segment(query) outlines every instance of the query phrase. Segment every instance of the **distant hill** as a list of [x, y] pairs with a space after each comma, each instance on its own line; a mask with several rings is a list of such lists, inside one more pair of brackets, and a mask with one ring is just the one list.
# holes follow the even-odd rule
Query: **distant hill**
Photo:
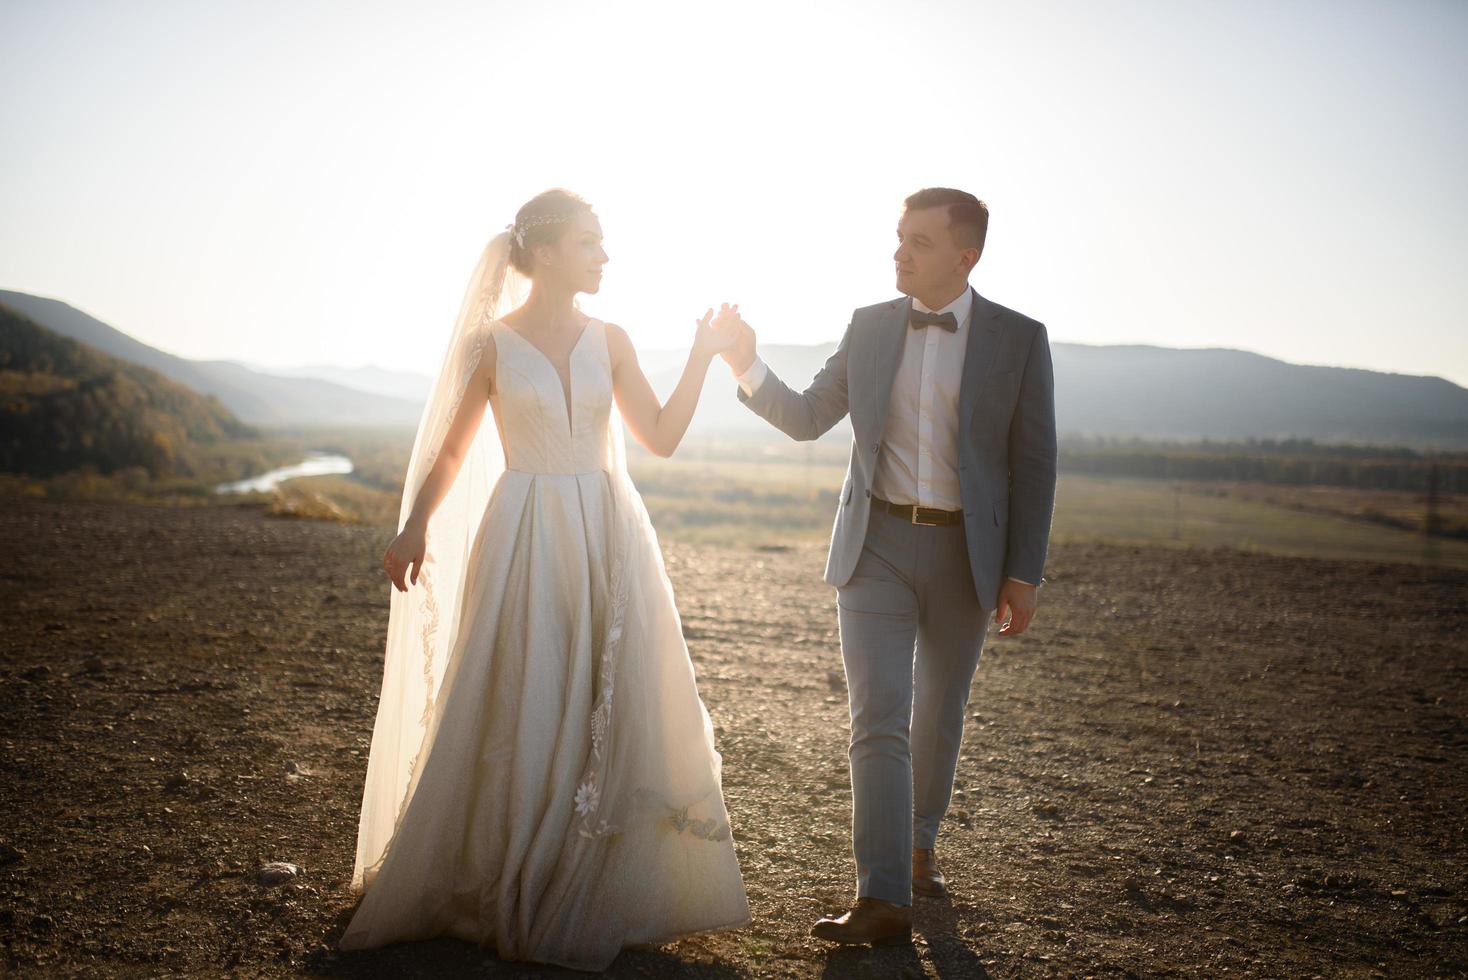
[[51, 331], [12, 310], [0, 306], [0, 472], [45, 477], [90, 466], [103, 475], [130, 468], [140, 468], [153, 477], [193, 475], [193, 451], [201, 445], [257, 435], [214, 398], [202, 396], [152, 370], [113, 357]]
[[1093, 435], [1133, 435], [1145, 438], [1307, 438], [1330, 443], [1367, 443], [1452, 448], [1468, 447], [1468, 390], [1442, 378], [1289, 363], [1250, 352], [1220, 348], [1183, 350], [1150, 346], [1102, 346], [1056, 344], [1057, 421], [1065, 432]]
[[218, 397], [222, 404], [246, 422], [266, 426], [413, 426], [418, 423], [422, 402], [367, 392], [325, 380], [277, 376], [228, 361], [194, 361], [160, 351], [61, 301], [10, 291], [0, 291], [0, 306], [8, 306], [46, 328], [124, 360], [149, 367], [197, 391]]
[[330, 365], [310, 365], [301, 367], [275, 368], [236, 362], [223, 362], [236, 364], [258, 373], [287, 378], [303, 378], [318, 379], [358, 391], [409, 401], [420, 407], [427, 398], [434, 380], [426, 375], [413, 372], [380, 368], [373, 365], [365, 365], [355, 368], [343, 368]]
[[[1468, 390], [1444, 379], [1353, 369], [1292, 364], [1257, 354], [1229, 349], [1178, 349], [1148, 346], [1096, 346], [1056, 342], [1052, 347], [1055, 371], [1057, 427], [1062, 434], [1176, 440], [1266, 438], [1297, 438], [1336, 443], [1367, 443], [1446, 448], [1468, 448]], [[690, 432], [737, 434], [772, 430], [735, 399], [733, 382], [722, 364], [714, 365]], [[761, 345], [761, 356], [783, 380], [799, 391], [818, 372], [837, 345], [830, 343], [811, 346]], [[670, 393], [681, 371], [681, 364], [656, 371], [650, 379], [660, 395]], [[843, 422], [826, 439], [848, 439], [851, 431]]]
[[[1354, 369], [1292, 364], [1258, 354], [1228, 349], [1178, 349], [1150, 346], [1096, 346], [1056, 342], [1054, 349], [1058, 427], [1063, 435], [1180, 440], [1288, 439], [1448, 448], [1468, 448], [1468, 390], [1443, 379]], [[321, 365], [275, 372], [227, 361], [195, 362], [159, 351], [59, 301], [0, 290], [0, 300], [50, 328], [122, 358], [152, 367], [197, 390], [213, 394], [246, 422], [280, 426], [415, 426], [431, 379], [416, 373], [368, 367], [349, 369]], [[694, 438], [717, 436], [756, 441], [783, 439], [737, 401], [728, 371], [716, 362], [689, 433]], [[761, 356], [792, 387], [804, 387], [835, 349], [835, 343], [815, 345], [762, 344]], [[638, 355], [655, 389], [665, 397], [677, 383], [687, 352], [649, 349]], [[836, 442], [850, 437], [849, 424], [843, 421], [825, 438]]]

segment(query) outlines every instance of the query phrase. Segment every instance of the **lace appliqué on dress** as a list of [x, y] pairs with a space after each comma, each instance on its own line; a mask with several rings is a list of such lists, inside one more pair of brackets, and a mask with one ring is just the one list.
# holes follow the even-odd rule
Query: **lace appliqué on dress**
[[616, 665], [619, 658], [628, 593], [625, 571], [627, 556], [626, 534], [618, 533], [611, 579], [611, 621], [604, 640], [599, 667], [597, 693], [591, 717], [591, 758], [575, 798], [575, 806], [579, 820], [578, 833], [583, 837], [595, 839], [617, 833], [619, 829], [600, 816], [606, 770], [605, 746], [610, 729]]
[[672, 814], [669, 819], [671, 825], [676, 832], [682, 833], [686, 832], [703, 839], [711, 841], [723, 841], [731, 838], [731, 830], [728, 823], [711, 817], [702, 820], [688, 817], [688, 807], [683, 807]]
[[[624, 571], [627, 560], [625, 541], [629, 535], [619, 533], [611, 581], [611, 621], [606, 634], [599, 666], [597, 694], [591, 716], [591, 747], [590, 760], [574, 798], [578, 834], [584, 838], [597, 839], [621, 832], [621, 828], [602, 816], [601, 808], [606, 799], [606, 746], [612, 720], [612, 707], [617, 664], [621, 654], [625, 613], [628, 601], [628, 585]], [[732, 840], [731, 829], [727, 821], [712, 817], [700, 819], [689, 816], [690, 806], [675, 808], [657, 801], [644, 789], [632, 794], [633, 808], [638, 812], [661, 809], [668, 814], [667, 823], [676, 833], [686, 833], [711, 842]]]

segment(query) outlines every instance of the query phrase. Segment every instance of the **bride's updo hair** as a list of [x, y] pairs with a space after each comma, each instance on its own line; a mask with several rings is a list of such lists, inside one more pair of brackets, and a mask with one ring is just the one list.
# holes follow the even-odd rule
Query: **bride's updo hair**
[[518, 271], [527, 276], [531, 275], [533, 268], [532, 248], [536, 245], [555, 241], [570, 220], [580, 212], [591, 212], [591, 205], [577, 194], [561, 188], [553, 188], [535, 196], [520, 208], [511, 229], [510, 263]]

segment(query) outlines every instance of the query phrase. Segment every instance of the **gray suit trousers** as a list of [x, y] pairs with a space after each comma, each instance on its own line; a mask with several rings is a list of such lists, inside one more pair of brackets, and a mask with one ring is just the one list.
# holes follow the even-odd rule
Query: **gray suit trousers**
[[987, 632], [988, 617], [975, 595], [963, 525], [919, 526], [874, 507], [852, 579], [838, 589], [838, 616], [851, 713], [850, 765], [853, 795], [853, 847], [858, 870], [858, 897], [873, 897], [900, 904], [911, 903], [911, 847], [933, 848], [951, 794], [970, 688]]

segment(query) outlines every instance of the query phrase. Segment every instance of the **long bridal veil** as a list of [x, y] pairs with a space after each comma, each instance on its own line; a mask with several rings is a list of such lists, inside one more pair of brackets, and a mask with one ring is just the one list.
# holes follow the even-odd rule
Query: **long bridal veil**
[[[426, 555], [417, 580], [406, 593], [390, 588], [390, 608], [382, 681], [361, 806], [351, 891], [362, 895], [380, 867], [417, 784], [417, 775], [432, 743], [434, 711], [458, 633], [467, 562], [492, 493], [506, 463], [497, 420], [486, 411], [454, 481], [428, 522]], [[436, 381], [420, 418], [406, 475], [398, 522], [400, 530], [436, 461], [446, 435], [491, 338], [493, 322], [525, 301], [530, 281], [509, 264], [510, 232], [506, 229], [486, 244], [466, 288]], [[626, 468], [623, 423], [613, 404], [606, 445], [607, 472], [622, 500], [636, 499]], [[640, 507], [624, 508], [623, 519], [634, 519]]]
[[[362, 893], [375, 874], [413, 790], [418, 757], [423, 748], [456, 630], [466, 560], [494, 483], [504, 468], [504, 456], [496, 423], [486, 412], [454, 482], [428, 522], [426, 555], [417, 580], [405, 593], [392, 588], [382, 684], [372, 739], [361, 810], [352, 891]], [[466, 289], [435, 385], [420, 417], [405, 480], [397, 528], [402, 528], [432, 467], [490, 337], [489, 323], [520, 302], [527, 280], [508, 264], [510, 233], [497, 234], [484, 248]]]

